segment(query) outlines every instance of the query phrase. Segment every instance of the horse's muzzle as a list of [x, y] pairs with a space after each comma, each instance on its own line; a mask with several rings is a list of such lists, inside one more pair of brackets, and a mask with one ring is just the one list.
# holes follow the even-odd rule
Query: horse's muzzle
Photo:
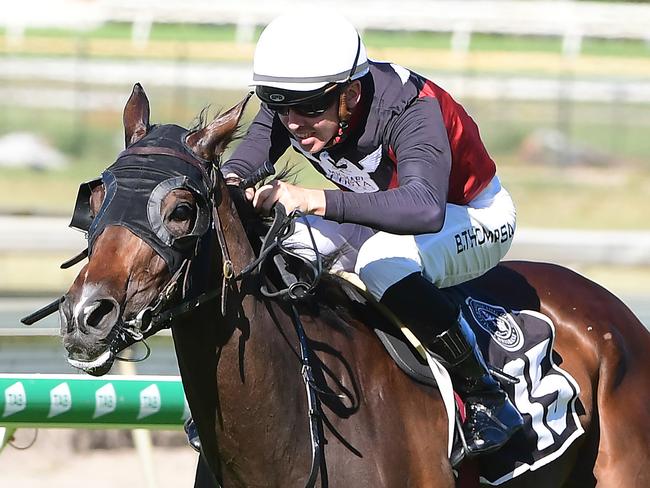
[[115, 358], [109, 347], [115, 335], [113, 331], [117, 325], [119, 317], [119, 306], [113, 298], [104, 296], [96, 296], [83, 294], [78, 300], [74, 300], [68, 295], [64, 296], [59, 308], [60, 321], [64, 347], [68, 353], [68, 362], [74, 367], [96, 376], [104, 374], [109, 370]]

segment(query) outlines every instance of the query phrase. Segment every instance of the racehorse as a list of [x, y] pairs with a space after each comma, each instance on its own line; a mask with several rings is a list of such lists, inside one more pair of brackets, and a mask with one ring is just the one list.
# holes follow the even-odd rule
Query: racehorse
[[[256, 246], [248, 231], [258, 220], [239, 188], [225, 181], [215, 164], [236, 130], [247, 100], [190, 131], [175, 125], [149, 125], [149, 101], [140, 85], [136, 84], [123, 112], [126, 149], [110, 169], [80, 192], [76, 207], [88, 210], [89, 259], [60, 303], [61, 330], [70, 363], [96, 376], [108, 372], [118, 351], [170, 323], [186, 395], [201, 438], [203, 458], [222, 487], [300, 487], [305, 486], [368, 487], [453, 487], [455, 480], [448, 452], [448, 420], [441, 396], [436, 388], [413, 381], [397, 367], [371, 329], [389, 323], [376, 307], [353, 300], [340, 279], [326, 273], [302, 301], [273, 299], [259, 291], [273, 279], [247, 272], [256, 259]], [[607, 486], [650, 487], [650, 334], [621, 301], [598, 285], [565, 268], [545, 263], [505, 262], [470, 284], [512, 310], [530, 310], [550, 318], [556, 329], [553, 357], [579, 386], [576, 415], [584, 432], [555, 460], [506, 482], [502, 486]], [[315, 373], [305, 382], [305, 365]]]

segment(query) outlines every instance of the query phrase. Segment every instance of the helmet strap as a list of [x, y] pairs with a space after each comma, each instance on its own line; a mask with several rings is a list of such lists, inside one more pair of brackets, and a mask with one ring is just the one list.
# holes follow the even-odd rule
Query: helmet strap
[[348, 108], [347, 101], [347, 95], [345, 89], [339, 94], [339, 104], [338, 111], [339, 125], [340, 129], [345, 130], [348, 128], [351, 113]]
[[326, 147], [331, 147], [343, 141], [347, 136], [346, 132], [349, 127], [349, 122], [352, 115], [347, 104], [347, 96], [345, 90], [342, 90], [339, 96], [338, 107], [338, 117], [339, 121], [338, 124], [339, 128], [337, 132], [326, 145]]
[[352, 114], [351, 113], [348, 108], [347, 101], [347, 95], [345, 89], [352, 80], [352, 78], [356, 71], [362, 44], [360, 36], [357, 33], [357, 48], [354, 60], [350, 71], [346, 81], [344, 87], [339, 96], [339, 104], [338, 113], [339, 123], [338, 140], [341, 140], [349, 125], [349, 121]]

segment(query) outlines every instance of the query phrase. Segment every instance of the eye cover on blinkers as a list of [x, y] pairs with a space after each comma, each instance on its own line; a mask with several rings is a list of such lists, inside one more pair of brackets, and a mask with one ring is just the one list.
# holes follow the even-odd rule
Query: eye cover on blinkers
[[87, 233], [93, 221], [90, 205], [90, 199], [94, 188], [102, 184], [102, 178], [96, 178], [96, 179], [80, 184], [73, 211], [73, 215], [69, 226]]
[[[125, 227], [149, 244], [167, 263], [170, 273], [174, 273], [185, 259], [193, 255], [198, 239], [208, 230], [211, 220], [208, 185], [206, 181], [206, 174], [187, 162], [167, 155], [138, 155], [130, 154], [120, 158], [102, 173], [102, 178], [81, 185], [70, 226], [86, 231], [88, 235], [88, 250], [91, 255], [94, 242], [108, 225], [119, 225]], [[196, 220], [192, 230], [186, 235], [175, 239], [165, 227], [161, 213], [162, 200], [173, 189], [186, 189], [194, 194], [197, 206]], [[178, 126], [157, 126], [141, 141], [134, 146], [162, 146], [185, 152], [182, 143], [186, 130]], [[101, 183], [105, 185], [105, 197], [100, 209], [93, 219], [90, 214], [89, 198], [93, 188]]]

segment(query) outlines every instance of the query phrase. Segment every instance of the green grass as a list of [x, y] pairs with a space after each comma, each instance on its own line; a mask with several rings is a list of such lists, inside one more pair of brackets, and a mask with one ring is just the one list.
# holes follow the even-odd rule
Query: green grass
[[588, 168], [582, 167], [566, 168], [534, 165], [501, 165], [499, 169], [501, 180], [511, 193], [516, 203], [519, 225], [526, 227], [568, 228], [585, 229], [650, 229], [650, 222], [647, 217], [647, 202], [650, 197], [650, 169], [608, 167], [604, 168]]
[[373, 48], [415, 48], [438, 49], [449, 49], [451, 46], [451, 35], [443, 33], [432, 33], [412, 31], [411, 32], [393, 31], [378, 31], [368, 30], [361, 33], [366, 46]]
[[534, 138], [539, 131], [555, 130], [564, 133], [574, 147], [600, 155], [607, 164], [634, 164], [646, 169], [650, 169], [650, 140], [647, 136], [650, 126], [650, 112], [647, 104], [593, 103], [581, 103], [566, 101], [512, 101], [500, 100], [494, 101], [469, 99], [463, 101], [465, 108], [479, 124], [481, 133], [490, 152], [500, 159], [517, 158], [524, 144]]
[[642, 41], [617, 39], [619, 40], [599, 39], [584, 39], [582, 46], [582, 53], [589, 55], [604, 56], [644, 57], [650, 57], [650, 43]]
[[[228, 42], [234, 41], [236, 36], [236, 27], [232, 25], [222, 25], [221, 26], [193, 24], [159, 24], [152, 25], [149, 40], [170, 41]], [[59, 38], [78, 37], [89, 39], [130, 39], [132, 35], [132, 23], [108, 23], [95, 29], [84, 31], [73, 32], [63, 29], [26, 29], [26, 36]], [[259, 36], [261, 29], [256, 29], [255, 39]]]
[[560, 53], [562, 49], [562, 40], [557, 37], [523, 36], [502, 36], [482, 34], [474, 34], [471, 39], [470, 50], [475, 51], [500, 51]]
[[[109, 111], [84, 112], [71, 110], [61, 110], [3, 107], [0, 122], [0, 135], [12, 132], [30, 132], [41, 138], [53, 147], [65, 154], [69, 164], [65, 169], [44, 171], [28, 169], [10, 169], [0, 167], [0, 211], [21, 212], [41, 212], [67, 215], [73, 203], [79, 183], [98, 177], [101, 171], [113, 162], [117, 154], [123, 149], [124, 139], [120, 113]], [[213, 117], [219, 109], [230, 107], [238, 101], [243, 94], [236, 92], [205, 93], [201, 91], [181, 92], [171, 89], [147, 88], [147, 93], [152, 103], [152, 123], [175, 123], [188, 127], [196, 121], [197, 114], [212, 101], [209, 113]], [[250, 121], [257, 107], [252, 103], [243, 120]], [[124, 101], [128, 98], [131, 87], [124, 87]]]

